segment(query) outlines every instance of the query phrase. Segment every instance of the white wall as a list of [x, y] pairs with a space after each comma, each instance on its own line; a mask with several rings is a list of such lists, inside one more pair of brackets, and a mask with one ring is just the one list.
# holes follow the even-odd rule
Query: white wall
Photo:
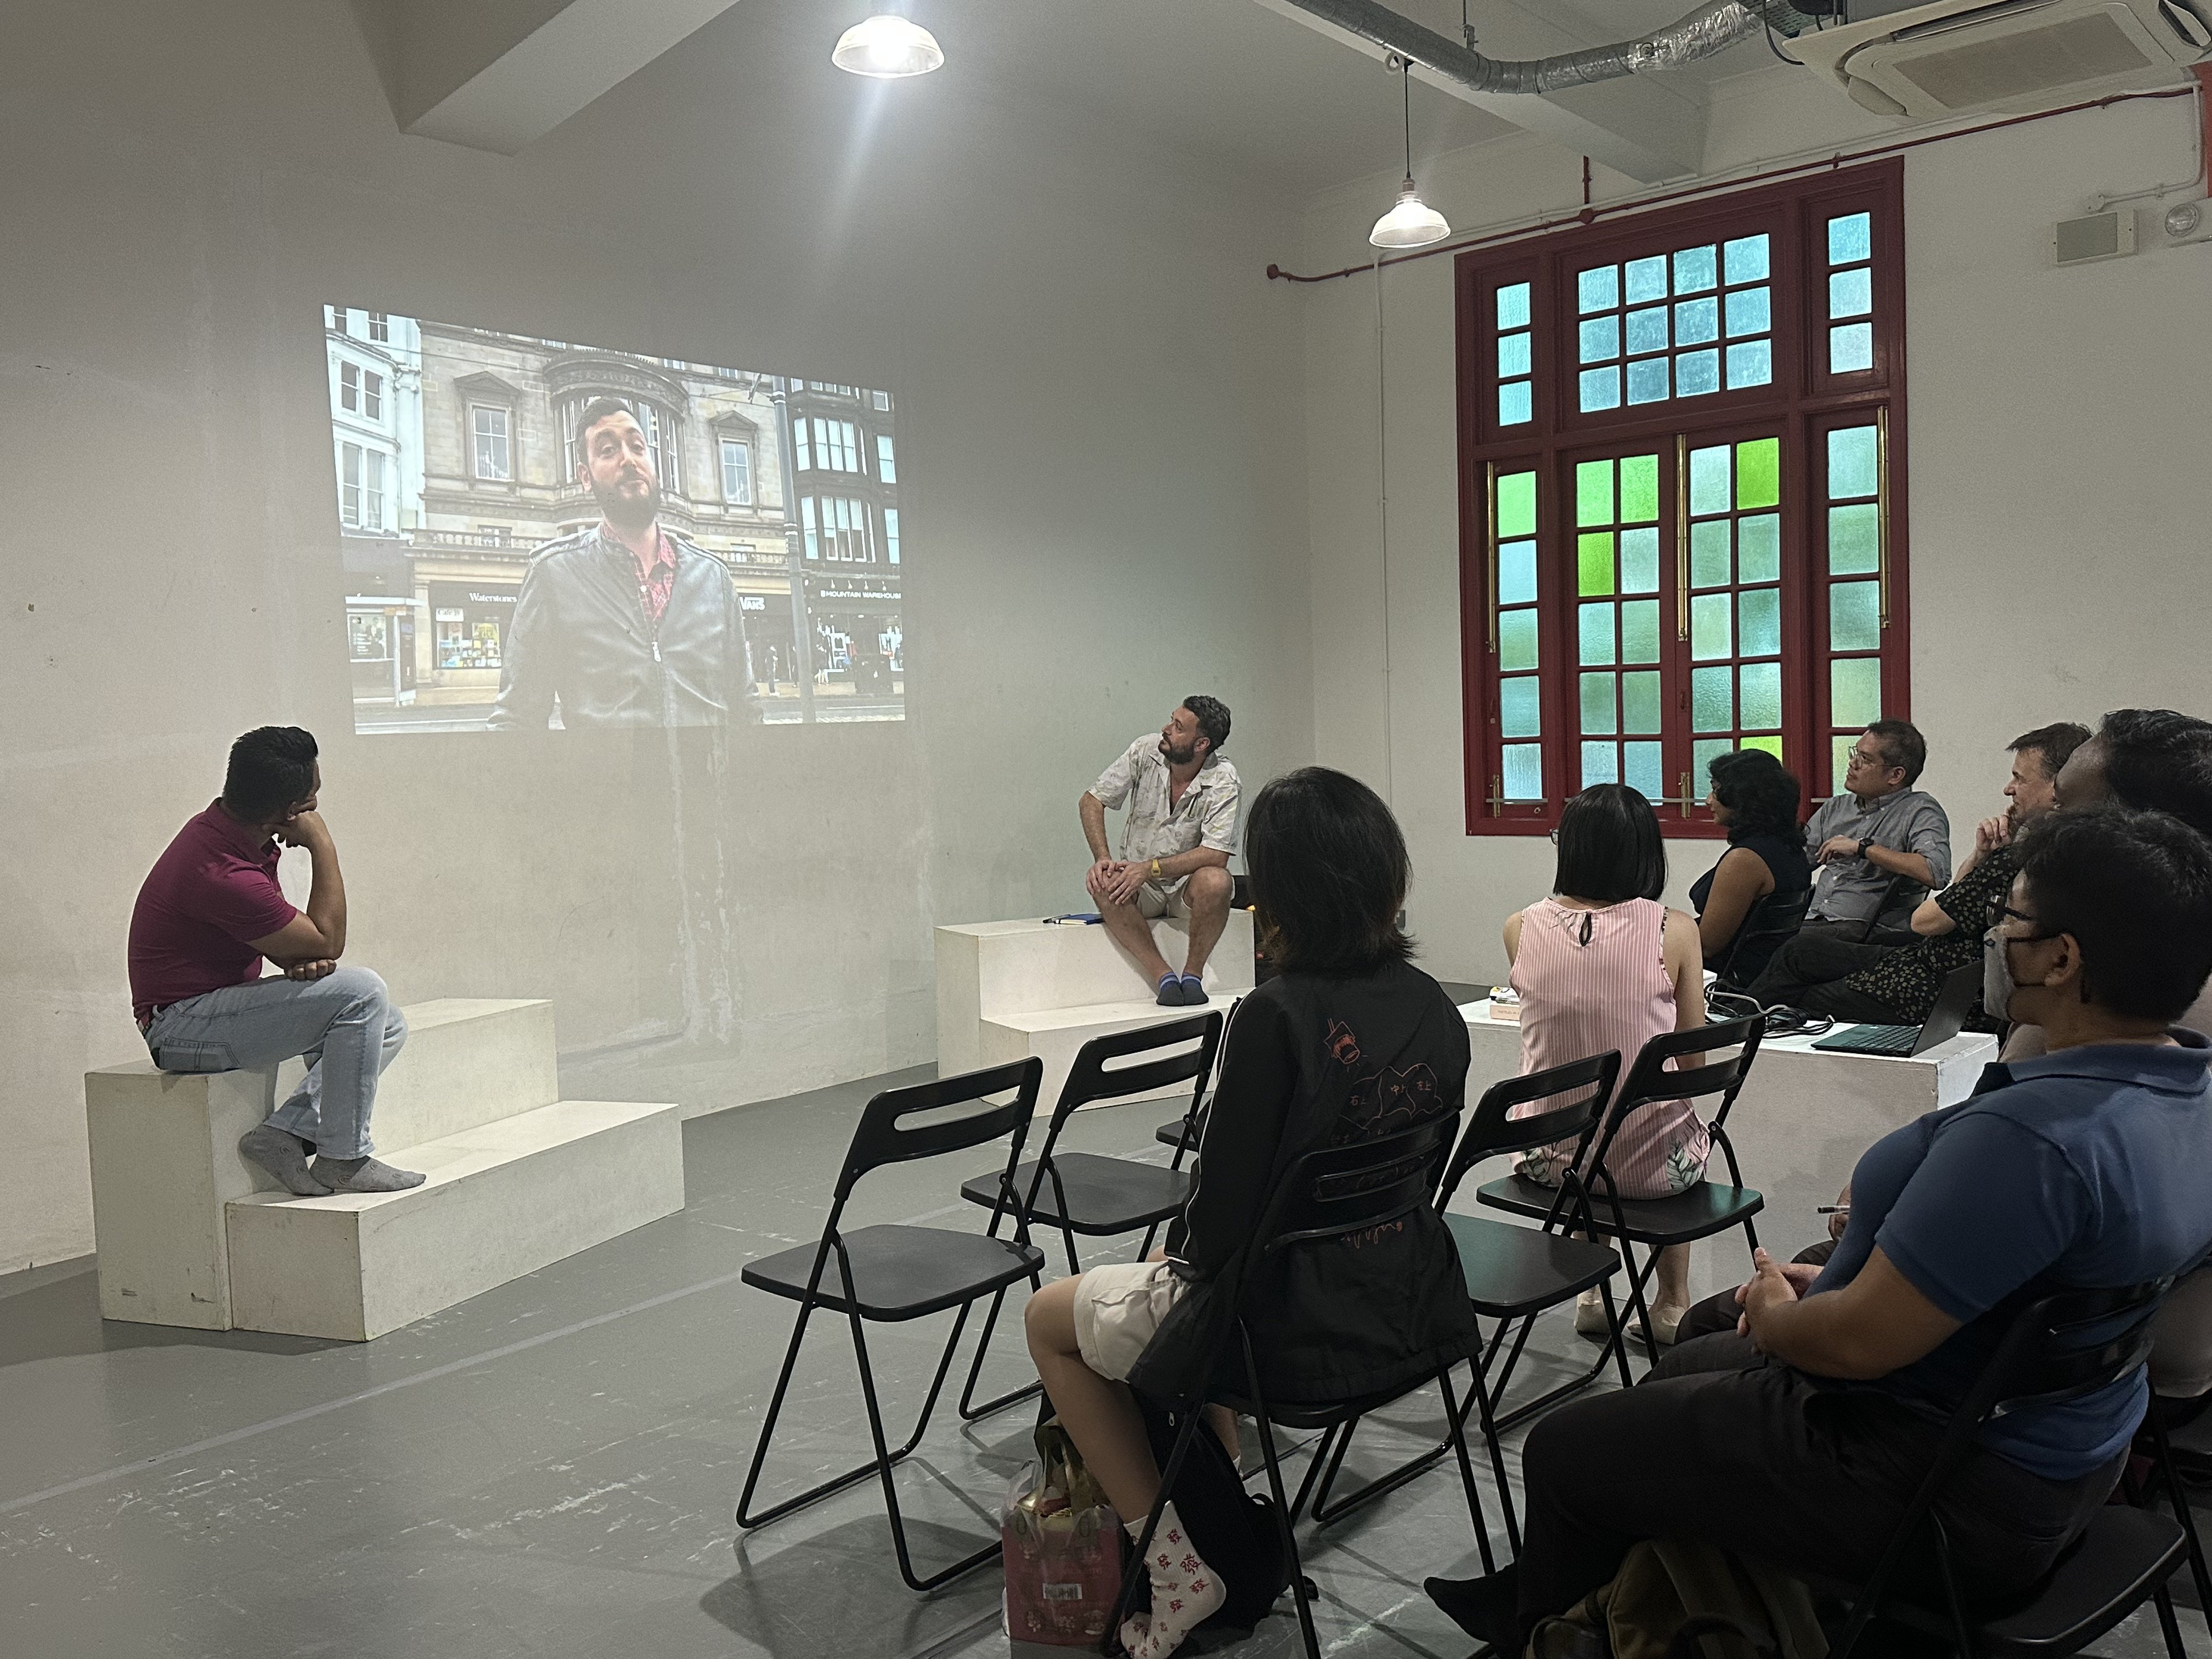
[[[350, 878], [353, 951], [410, 1000], [453, 994], [555, 996], [570, 1072], [704, 1109], [923, 1060], [933, 1054], [932, 925], [1070, 908], [1082, 898], [1074, 798], [1115, 751], [1193, 690], [1217, 691], [1237, 712], [1230, 754], [1255, 781], [1310, 755], [1306, 532], [1299, 473], [1298, 301], [1257, 273], [1297, 234], [1297, 220], [1236, 178], [955, 73], [880, 88], [836, 74], [810, 7], [743, 5], [513, 161], [399, 137], [344, 4], [43, 0], [12, 7], [0, 85], [0, 450], [9, 489], [0, 530], [0, 801], [11, 848], [0, 882], [0, 1272], [91, 1249], [80, 1073], [143, 1054], [129, 1019], [123, 943], [136, 885], [177, 826], [216, 792], [228, 739], [268, 720], [307, 724], [325, 740], [325, 805]], [[454, 321], [891, 387], [899, 395], [911, 721], [769, 737], [726, 767], [691, 734], [351, 737], [318, 307], [337, 300]]]
[[[2006, 741], [2030, 726], [2130, 705], [2170, 706], [2212, 717], [2212, 668], [2203, 643], [2212, 593], [2212, 245], [2060, 270], [2050, 266], [2051, 223], [2087, 210], [2089, 196], [2183, 179], [2194, 164], [2192, 100], [2134, 103], [1919, 148], [1906, 156], [1913, 714], [1932, 743], [1924, 784], [1948, 805], [1961, 848], [1974, 820], [2000, 807]], [[1468, 837], [1463, 833], [1451, 264], [1446, 255], [1387, 268], [1372, 273], [1305, 289], [1309, 502], [1312, 526], [1316, 759], [1389, 786], [1413, 845], [1416, 884], [1410, 916], [1431, 970], [1448, 978], [1503, 978], [1502, 921], [1549, 888], [1553, 850], [1543, 838]], [[1709, 175], [1766, 160], [1877, 142], [1884, 128], [1837, 94], [1778, 70], [1723, 82], [1714, 105]], [[1424, 187], [1461, 233], [1570, 214], [1581, 202], [1580, 158], [1515, 137], [1444, 158]], [[1395, 189], [1395, 173], [1317, 201], [1307, 217], [1304, 270], [1330, 270], [1368, 258], [1364, 232]], [[1673, 902], [1713, 860], [1716, 842], [1670, 842]], [[1388, 494], [1388, 612], [1377, 498]], [[1626, 182], [1598, 171], [1597, 199], [1626, 194]]]

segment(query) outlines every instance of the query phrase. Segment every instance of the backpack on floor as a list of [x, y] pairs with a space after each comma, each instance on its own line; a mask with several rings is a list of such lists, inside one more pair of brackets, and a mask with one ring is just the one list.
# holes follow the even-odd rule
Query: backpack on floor
[[[1170, 1496], [1200, 1556], [1214, 1570], [1225, 1593], [1224, 1605], [1198, 1627], [1249, 1630], [1270, 1612], [1291, 1583], [1291, 1562], [1282, 1540], [1273, 1498], [1248, 1492], [1233, 1461], [1210, 1428], [1201, 1423], [1194, 1434]], [[1164, 1471], [1183, 1419], [1143, 1395], [1136, 1397], [1158, 1463]], [[1133, 1606], [1149, 1608], [1149, 1580], [1140, 1573]]]
[[1539, 1622], [1523, 1659], [1825, 1659], [1829, 1650], [1804, 1585], [1763, 1563], [1748, 1563], [1715, 1546], [1687, 1540], [1663, 1540], [1634, 1544], [1612, 1582], [1588, 1595], [1564, 1615]]

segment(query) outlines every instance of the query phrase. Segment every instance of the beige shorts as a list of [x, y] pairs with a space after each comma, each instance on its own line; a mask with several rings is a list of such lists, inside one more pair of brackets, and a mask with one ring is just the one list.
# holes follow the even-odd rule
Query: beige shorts
[[1166, 1261], [1107, 1265], [1086, 1270], [1081, 1276], [1073, 1302], [1073, 1315], [1079, 1354], [1091, 1370], [1110, 1380], [1125, 1380], [1186, 1285]]
[[1170, 886], [1149, 880], [1139, 885], [1131, 900], [1141, 915], [1149, 921], [1166, 917], [1180, 921], [1189, 921], [1190, 912], [1188, 902], [1188, 877]]

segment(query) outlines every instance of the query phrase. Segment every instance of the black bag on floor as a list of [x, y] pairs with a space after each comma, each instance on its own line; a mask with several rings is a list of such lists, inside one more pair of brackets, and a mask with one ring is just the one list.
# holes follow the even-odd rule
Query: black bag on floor
[[[1198, 1627], [1251, 1630], [1291, 1585], [1291, 1562], [1283, 1544], [1273, 1498], [1249, 1492], [1231, 1459], [1210, 1428], [1201, 1423], [1194, 1433], [1176, 1481], [1170, 1494], [1200, 1556], [1216, 1571], [1225, 1593], [1224, 1605]], [[1158, 1464], [1166, 1470], [1182, 1419], [1140, 1394], [1136, 1398]], [[1139, 1566], [1133, 1607], [1150, 1608], [1150, 1583]]]

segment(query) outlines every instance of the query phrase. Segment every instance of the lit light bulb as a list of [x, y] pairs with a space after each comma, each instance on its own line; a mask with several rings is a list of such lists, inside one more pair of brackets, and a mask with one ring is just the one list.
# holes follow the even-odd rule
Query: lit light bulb
[[832, 52], [832, 63], [848, 72], [872, 78], [903, 78], [924, 74], [941, 67], [945, 53], [932, 33], [904, 17], [891, 14], [878, 14], [844, 31]]
[[1443, 216], [1423, 202], [1410, 175], [1405, 179], [1395, 206], [1376, 221], [1369, 235], [1370, 243], [1379, 247], [1409, 248], [1428, 246], [1451, 234], [1450, 227]]

